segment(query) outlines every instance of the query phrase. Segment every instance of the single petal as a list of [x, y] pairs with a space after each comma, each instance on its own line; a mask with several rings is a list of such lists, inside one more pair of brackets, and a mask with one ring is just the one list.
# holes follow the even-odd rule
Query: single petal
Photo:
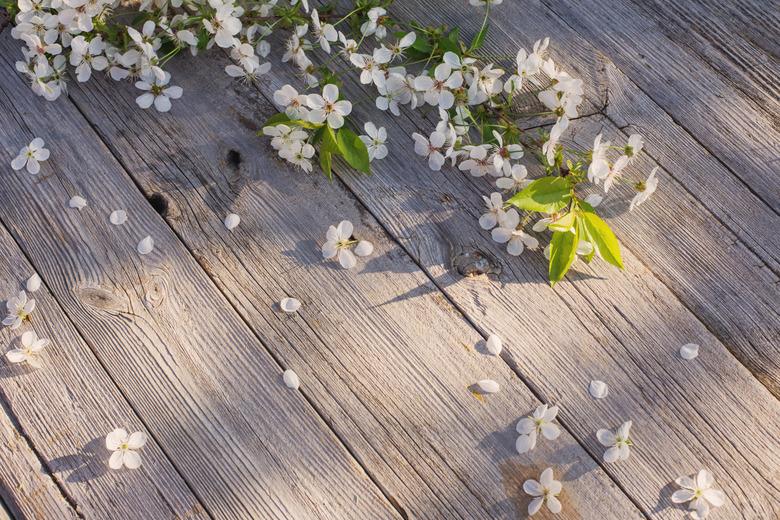
[[497, 356], [501, 353], [502, 349], [502, 342], [500, 337], [492, 333], [488, 338], [486, 342], [486, 347], [489, 353], [493, 355]]
[[234, 213], [229, 213], [226, 217], [224, 221], [224, 226], [225, 224], [226, 229], [231, 230], [235, 228], [239, 225], [240, 221], [240, 216]]
[[344, 249], [340, 249], [338, 253], [338, 257], [340, 265], [345, 269], [349, 269], [353, 268], [356, 264], [357, 260], [355, 256], [351, 251]]
[[618, 446], [609, 447], [605, 452], [603, 456], [603, 460], [608, 463], [612, 463], [616, 462], [619, 458], [620, 454], [620, 450]]
[[479, 223], [481, 228], [485, 230], [489, 230], [494, 228], [497, 223], [497, 217], [495, 213], [487, 213], [482, 215], [479, 219]]
[[493, 394], [499, 392], [500, 386], [496, 381], [488, 379], [484, 379], [476, 382], [476, 386], [477, 390], [481, 393], [486, 394]]
[[27, 357], [21, 350], [17, 349], [12, 349], [6, 353], [7, 359], [12, 363], [20, 363], [26, 361]]
[[116, 470], [121, 468], [123, 464], [123, 451], [114, 451], [110, 457], [108, 463], [109, 467]]
[[599, 429], [596, 434], [597, 438], [602, 445], [609, 447], [614, 445], [617, 441], [615, 434], [612, 431], [604, 429]]
[[529, 479], [524, 482], [523, 487], [524, 492], [532, 496], [541, 496], [544, 492], [542, 485], [537, 481], [533, 479]]
[[703, 492], [703, 496], [712, 506], [717, 507], [721, 507], [725, 503], [726, 497], [724, 492], [720, 490], [714, 489], [705, 489]]
[[542, 486], [546, 488], [550, 487], [554, 481], [554, 476], [552, 468], [546, 468], [542, 473], [539, 481]]
[[548, 423], [543, 423], [541, 426], [541, 432], [544, 437], [549, 440], [554, 440], [560, 435], [561, 431], [557, 425]]
[[148, 254], [152, 252], [154, 248], [154, 241], [151, 236], [147, 236], [139, 242], [137, 246], [137, 252], [142, 255]]
[[328, 259], [332, 258], [336, 256], [338, 252], [338, 247], [336, 241], [327, 241], [322, 247], [322, 253], [324, 258]]
[[123, 462], [125, 466], [129, 469], [137, 469], [141, 464], [141, 458], [139, 454], [134, 451], [128, 450], [123, 453]]
[[128, 434], [125, 429], [118, 428], [109, 433], [106, 437], [106, 448], [111, 451], [117, 450], [122, 443], [127, 439]]
[[371, 255], [373, 251], [374, 247], [372, 243], [366, 240], [360, 240], [354, 250], [355, 254], [360, 257], [365, 257]]
[[538, 512], [539, 512], [544, 502], [544, 497], [539, 497], [531, 500], [528, 506], [528, 516], [532, 516]]
[[21, 154], [12, 160], [11, 165], [12, 169], [17, 171], [23, 168], [25, 165], [27, 161], [27, 156]]
[[697, 357], [699, 349], [699, 345], [691, 343], [681, 346], [679, 352], [681, 357], [686, 360], [691, 360]]
[[283, 374], [283, 380], [286, 386], [289, 388], [297, 390], [300, 386], [300, 380], [297, 374], [291, 369], [286, 369]]
[[696, 486], [694, 479], [688, 476], [683, 476], [676, 479], [675, 482], [678, 485], [682, 487], [691, 490], [695, 490]]
[[696, 484], [699, 489], [707, 489], [711, 487], [714, 483], [714, 477], [712, 473], [705, 469], [699, 471], [696, 477]]
[[148, 439], [146, 434], [142, 432], [134, 432], [129, 436], [128, 441], [128, 448], [135, 450], [142, 448], [146, 443]]
[[561, 512], [562, 508], [561, 502], [559, 501], [557, 497], [553, 496], [547, 496], [547, 507], [553, 514], [557, 514]]
[[674, 503], [683, 503], [688, 502], [693, 499], [694, 495], [694, 491], [689, 489], [681, 489], [674, 492], [671, 497], [671, 501]]
[[40, 169], [40, 165], [38, 161], [34, 158], [29, 158], [27, 162], [26, 168], [29, 174], [35, 175], [39, 173]]
[[334, 103], [338, 100], [339, 91], [338, 87], [334, 84], [327, 84], [323, 89], [322, 97], [329, 102]]
[[534, 431], [536, 427], [536, 423], [530, 418], [527, 417], [519, 420], [516, 427], [516, 431], [521, 434], [529, 434]]
[[284, 312], [291, 313], [298, 311], [301, 306], [301, 302], [295, 298], [285, 297], [280, 302], [280, 307]]
[[534, 430], [528, 435], [521, 435], [517, 438], [515, 447], [518, 453], [523, 454], [533, 450], [536, 444], [536, 435]]
[[116, 225], [121, 225], [125, 223], [127, 219], [127, 215], [126, 211], [122, 210], [114, 210], [110, 215], [109, 220], [111, 224]]
[[608, 394], [608, 388], [607, 384], [602, 381], [598, 380], [592, 380], [589, 385], [589, 392], [592, 397], [596, 399], [600, 399], [606, 397]]

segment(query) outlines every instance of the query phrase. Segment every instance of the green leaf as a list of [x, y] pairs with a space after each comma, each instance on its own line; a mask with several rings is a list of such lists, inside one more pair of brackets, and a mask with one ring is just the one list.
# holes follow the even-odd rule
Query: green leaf
[[339, 146], [337, 140], [336, 136], [332, 128], [326, 126], [323, 131], [322, 138], [322, 145], [321, 150], [331, 153], [340, 154]]
[[284, 123], [290, 122], [290, 118], [288, 117], [286, 113], [282, 112], [274, 115], [267, 120], [264, 126], [273, 126]]
[[366, 174], [370, 174], [370, 169], [368, 153], [365, 143], [353, 132], [345, 127], [342, 127], [337, 134], [337, 141], [338, 149], [344, 157], [348, 164], [355, 169]]
[[574, 227], [576, 218], [576, 214], [574, 212], [570, 212], [558, 219], [548, 225], [548, 228], [554, 231], [567, 231]]
[[426, 56], [430, 54], [433, 48], [429, 41], [427, 37], [420, 37], [418, 36], [415, 41], [412, 45], [411, 48], [425, 54]]
[[451, 32], [444, 36], [439, 39], [439, 47], [445, 51], [450, 51], [460, 56], [462, 55], [462, 51], [459, 42], [459, 28], [454, 28]]
[[567, 232], [554, 232], [551, 242], [549, 270], [548, 271], [550, 283], [553, 286], [562, 279], [571, 266], [576, 256], [576, 252], [579, 239], [578, 233]]
[[605, 221], [598, 216], [590, 205], [583, 203], [582, 206], [584, 210], [580, 212], [580, 219], [584, 229], [589, 236], [594, 247], [599, 256], [607, 262], [623, 270], [622, 260], [618, 241], [616, 237]]
[[332, 153], [322, 149], [319, 151], [320, 165], [322, 169], [330, 181], [333, 178], [332, 173]]
[[567, 179], [560, 177], [544, 177], [534, 181], [521, 191], [508, 200], [507, 202], [521, 209], [528, 211], [536, 211], [549, 214], [557, 212], [564, 208], [570, 203], [572, 195], [571, 185]]
[[584, 256], [580, 255], [580, 258], [588, 264], [590, 264], [594, 257], [596, 253], [596, 249], [590, 236], [585, 228], [581, 218], [577, 218], [576, 223], [579, 234], [580, 243], [584, 241], [592, 245], [591, 252]]
[[489, 27], [489, 23], [486, 21], [482, 26], [480, 30], [474, 38], [469, 48], [469, 51], [473, 51], [477, 50], [481, 48], [487, 35]]

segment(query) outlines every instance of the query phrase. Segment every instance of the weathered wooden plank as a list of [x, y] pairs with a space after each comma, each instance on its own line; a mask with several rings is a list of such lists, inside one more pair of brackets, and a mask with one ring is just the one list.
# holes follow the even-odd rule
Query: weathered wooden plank
[[[634, 518], [642, 515], [568, 433], [528, 457], [518, 457], [514, 449], [516, 421], [540, 403], [501, 359], [487, 356], [476, 348], [482, 338], [445, 299], [440, 292], [343, 186], [280, 166], [252, 130], [275, 111], [254, 89], [240, 86], [221, 73], [225, 57], [214, 53], [198, 57], [198, 73], [187, 57], [169, 64], [173, 76], [187, 93], [166, 117], [139, 111], [133, 102], [134, 91], [100, 79], [72, 91], [72, 99], [90, 120], [148, 196], [164, 199], [167, 220], [263, 341], [300, 374], [308, 397], [399, 508], [411, 517], [514, 518], [525, 510], [529, 499], [521, 490], [522, 482], [551, 464], [565, 478], [565, 518]], [[356, 223], [356, 232], [374, 242], [377, 253], [360, 269], [348, 272], [322, 260], [318, 245], [328, 225], [345, 217]], [[500, 394], [477, 400], [467, 388], [486, 376], [501, 382]], [[273, 304], [288, 295], [303, 299], [303, 308], [294, 317], [281, 315]], [[241, 214], [242, 224], [230, 233], [221, 223], [230, 210]], [[165, 135], [164, 141], [149, 140], [148, 135]]]
[[9, 512], [4, 503], [0, 499], [0, 520], [13, 520]]
[[64, 519], [76, 519], [78, 515], [57, 486], [48, 472], [42, 467], [41, 462], [8, 416], [6, 411], [4, 407], [0, 411], [0, 519], [8, 519], [9, 515], [3, 506], [3, 502], [9, 507], [10, 513], [19, 518], [42, 520], [53, 518]]
[[[290, 391], [281, 383], [281, 368], [217, 290], [163, 220], [157, 215], [71, 103], [41, 103], [15, 73], [0, 76], [0, 126], [14, 131], [0, 135], [3, 165], [33, 133], [50, 143], [52, 156], [38, 179], [21, 172], [0, 176], [4, 203], [0, 207], [0, 217], [101, 362], [210, 513], [220, 517], [306, 518], [343, 517], [393, 517], [395, 511], [299, 392]], [[9, 71], [17, 45], [6, 35], [0, 38], [2, 66]], [[155, 238], [156, 251], [143, 257], [136, 252], [136, 243], [147, 234]], [[128, 210], [129, 220], [122, 228], [109, 225], [108, 214], [119, 207]], [[82, 211], [66, 209], [68, 198], [78, 192], [91, 203]]]
[[[23, 330], [35, 330], [39, 336], [52, 340], [43, 355], [43, 367], [37, 370], [5, 362], [0, 368], [0, 389], [4, 404], [12, 411], [25, 435], [58, 483], [76, 505], [79, 513], [88, 517], [159, 518], [175, 516], [206, 516], [201, 505], [151, 437], [142, 452], [143, 467], [136, 471], [111, 471], [107, 466], [109, 454], [104, 445], [106, 434], [118, 427], [144, 430], [143, 423], [132, 410], [84, 341], [64, 315], [45, 285], [32, 295], [38, 305], [30, 323], [15, 332], [5, 327], [0, 332], [0, 343], [5, 347], [14, 346]], [[4, 228], [0, 224], [0, 295], [16, 295], [24, 286], [24, 282], [34, 271]], [[19, 501], [37, 502], [34, 490], [21, 488]]]
[[776, 113], [770, 113], [737, 90], [701, 59], [665, 36], [656, 20], [641, 13], [633, 3], [617, 1], [608, 2], [589, 0], [543, 0], [542, 4], [546, 5], [572, 28], [605, 53], [643, 92], [660, 106], [710, 152], [720, 160], [776, 213], [780, 207], [780, 189], [777, 183], [780, 164], [777, 160], [776, 145], [780, 140]]
[[690, 48], [704, 61], [775, 118], [780, 114], [780, 64], [777, 53], [753, 41], [756, 34], [765, 25], [770, 29], [775, 40], [780, 32], [780, 3], [775, 0], [763, 1], [752, 0], [724, 2], [704, 2], [692, 0], [685, 0], [672, 3], [655, 0], [649, 2], [634, 2], [641, 12], [659, 22], [659, 29], [669, 38], [681, 46]]
[[[510, 360], [542, 395], [559, 397], [574, 410], [567, 419], [574, 433], [597, 454], [601, 449], [591, 435], [602, 423], [632, 418], [643, 431], [642, 440], [648, 451], [627, 465], [606, 468], [648, 513], [669, 505], [668, 494], [660, 493], [677, 474], [691, 473], [696, 466], [715, 468], [732, 498], [730, 514], [760, 517], [777, 514], [776, 464], [743, 440], [755, 436], [776, 446], [780, 423], [776, 399], [734, 358], [720, 341], [651, 273], [627, 250], [624, 256], [631, 268], [622, 276], [600, 264], [582, 276], [604, 277], [612, 292], [603, 298], [611, 305], [591, 301], [575, 287], [565, 285], [553, 292], [540, 282], [547, 274], [543, 258], [497, 261], [493, 267], [501, 271], [497, 285], [489, 281], [466, 285], [453, 267], [464, 254], [487, 252], [487, 258], [500, 258], [506, 255], [474, 222], [482, 211], [480, 195], [485, 192], [484, 179], [476, 180], [456, 172], [428, 172], [422, 161], [414, 164], [401, 152], [377, 164], [377, 175], [369, 177], [340, 176], [472, 321], [486, 331], [499, 331], [522, 347]], [[603, 367], [604, 373], [614, 374], [622, 397], [600, 416], [582, 403], [582, 394], [589, 378], [582, 375], [584, 362], [591, 374]], [[620, 309], [643, 334], [631, 335], [631, 344], [621, 331], [595, 336], [586, 324], [607, 319], [602, 315]], [[680, 367], [676, 349], [693, 338], [708, 346], [714, 362]], [[379, 120], [388, 126], [391, 142], [402, 148], [417, 126], [404, 117]], [[727, 424], [720, 418], [725, 407], [746, 415]], [[693, 226], [704, 244], [720, 244], [701, 226]], [[723, 388], [721, 371], [726, 371], [730, 388], [745, 389], [740, 397]], [[279, 78], [271, 78], [271, 86], [260, 86], [267, 96], [280, 84]], [[357, 107], [358, 117], [377, 119], [377, 113]], [[755, 479], [750, 491], [743, 487], [743, 478]], [[645, 356], [656, 364], [648, 368], [639, 363]], [[723, 271], [728, 276], [748, 270], [743, 263], [737, 271]], [[741, 410], [743, 397], [752, 410]], [[645, 299], [654, 304], [636, 305]], [[236, 110], [246, 118], [246, 111]]]
[[[737, 179], [730, 176], [726, 169], [610, 63], [606, 61], [600, 74], [591, 73], [587, 65], [579, 68], [588, 75], [585, 83], [596, 81], [610, 93], [605, 112], [620, 126], [627, 132], [635, 130], [646, 135], [648, 153], [670, 172], [678, 183], [661, 190], [666, 201], [644, 208], [639, 217], [640, 223], [632, 222], [629, 244], [642, 261], [651, 267], [683, 302], [699, 316], [776, 395], [780, 395], [780, 366], [775, 347], [778, 335], [778, 318], [775, 310], [779, 249], [774, 238], [780, 217]], [[569, 60], [599, 62], [596, 51], [575, 33], [549, 16], [540, 16], [535, 9], [526, 12], [525, 24], [508, 26], [505, 20], [520, 16], [517, 3], [508, 3], [508, 17], [503, 4], [494, 11], [492, 30], [498, 30], [489, 39], [503, 39], [505, 45], [528, 27], [527, 41], [518, 43], [525, 46], [546, 32], [566, 41], [567, 52], [556, 56], [556, 60], [565, 63]], [[464, 15], [450, 14], [464, 19], [462, 26], [466, 39], [478, 29], [479, 21]], [[580, 146], [587, 147], [600, 128], [590, 125], [590, 132], [579, 132]], [[744, 241], [757, 258], [738, 243], [737, 237]], [[606, 119], [602, 124], [609, 133], [615, 130]], [[779, 177], [775, 176], [768, 181], [777, 186]], [[689, 193], [701, 201], [691, 204]], [[727, 258], [722, 253], [725, 244], [729, 245]], [[417, 7], [414, 12], [428, 12], [432, 10]], [[642, 240], [642, 236], [654, 236], [655, 240]], [[732, 277], [733, 272], [743, 273], [740, 278]], [[652, 164], [643, 162], [647, 172]], [[708, 208], [716, 218], [707, 215]], [[570, 40], [581, 43], [577, 47]]]

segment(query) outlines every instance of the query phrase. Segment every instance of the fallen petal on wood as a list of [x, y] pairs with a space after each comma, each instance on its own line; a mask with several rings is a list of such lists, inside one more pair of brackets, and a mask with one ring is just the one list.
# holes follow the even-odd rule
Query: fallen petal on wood
[[283, 379], [286, 386], [293, 389], [297, 390], [300, 385], [300, 380], [297, 374], [291, 369], [287, 369], [283, 374]]

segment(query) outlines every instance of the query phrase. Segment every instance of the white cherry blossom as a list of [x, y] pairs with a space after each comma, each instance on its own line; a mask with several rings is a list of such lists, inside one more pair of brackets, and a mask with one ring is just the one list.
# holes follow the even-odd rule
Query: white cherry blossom
[[522, 454], [534, 449], [536, 445], [539, 433], [548, 440], [554, 440], [560, 435], [561, 431], [559, 427], [553, 423], [557, 416], [559, 409], [556, 405], [548, 408], [548, 404], [543, 404], [536, 408], [532, 415], [522, 419], [517, 423], [516, 430], [520, 434], [516, 442], [516, 448], [518, 452]]
[[429, 76], [420, 76], [415, 79], [415, 89], [425, 92], [424, 98], [427, 103], [434, 106], [438, 106], [445, 110], [450, 108], [454, 105], [455, 97], [452, 90], [461, 87], [463, 83], [463, 76], [460, 71], [453, 71], [451, 67], [448, 63], [440, 63], [434, 70], [433, 77]]
[[25, 362], [34, 368], [41, 368], [41, 363], [40, 356], [43, 349], [50, 344], [50, 340], [43, 338], [38, 338], [37, 334], [33, 331], [27, 331], [21, 335], [19, 346], [8, 351], [6, 355], [7, 359], [12, 363], [21, 363]]
[[35, 299], [28, 299], [27, 295], [24, 291], [20, 291], [17, 296], [9, 298], [6, 303], [7, 316], [2, 320], [2, 325], [7, 326], [12, 330], [19, 328], [23, 321], [27, 320], [35, 308], [36, 304]]
[[546, 468], [542, 473], [539, 480], [529, 479], [524, 482], [523, 489], [528, 495], [534, 497], [528, 505], [528, 515], [532, 516], [540, 511], [543, 505], [546, 504], [550, 512], [554, 514], [560, 513], [562, 509], [562, 505], [557, 496], [562, 490], [562, 485], [560, 481], [555, 480], [552, 468]]
[[320, 46], [326, 53], [330, 54], [331, 50], [330, 43], [338, 40], [338, 33], [332, 24], [321, 24], [317, 10], [315, 8], [311, 13], [311, 18], [312, 34]]
[[523, 165], [516, 164], [511, 167], [510, 175], [496, 179], [496, 185], [498, 188], [508, 192], [514, 193], [523, 190], [531, 181], [527, 177], [527, 168]]
[[504, 205], [501, 193], [497, 192], [492, 192], [489, 198], [484, 196], [483, 199], [487, 208], [487, 212], [480, 217], [479, 222], [481, 228], [487, 230], [493, 229], [497, 224], [500, 217], [505, 214]]
[[385, 145], [387, 138], [387, 133], [384, 127], [377, 128], [373, 122], [366, 122], [363, 127], [367, 135], [361, 135], [360, 138], [366, 145], [370, 162], [376, 159], [381, 160], [387, 156], [388, 152], [387, 146]]
[[84, 82], [90, 79], [92, 70], [101, 71], [105, 70], [108, 66], [108, 59], [101, 55], [105, 49], [106, 46], [100, 35], [97, 36], [88, 41], [81, 35], [74, 37], [71, 43], [71, 53], [69, 59], [70, 64], [76, 67], [75, 71], [79, 82]]
[[273, 97], [275, 103], [284, 109], [285, 113], [289, 118], [294, 120], [299, 119], [307, 119], [308, 114], [307, 101], [307, 96], [299, 93], [291, 85], [287, 84], [275, 91]]
[[690, 517], [694, 520], [702, 520], [708, 517], [712, 507], [720, 507], [725, 504], [726, 496], [724, 492], [714, 488], [714, 477], [712, 473], [702, 468], [698, 473], [694, 479], [688, 476], [683, 476], [676, 479], [675, 483], [682, 488], [674, 492], [671, 497], [672, 502], [678, 504], [685, 503], [689, 503]]
[[[336, 226], [330, 226], [326, 234], [326, 241], [322, 248], [323, 257], [327, 259], [338, 257], [340, 265], [345, 269], [349, 269], [355, 266], [357, 262], [355, 255], [360, 256], [369, 256], [373, 251], [373, 246], [370, 242], [363, 240], [359, 241], [353, 238], [353, 226], [350, 221], [344, 220]], [[353, 254], [352, 247], [356, 246]]]
[[40, 138], [34, 138], [29, 145], [22, 148], [16, 158], [12, 161], [11, 166], [13, 170], [20, 170], [26, 166], [28, 173], [34, 175], [40, 172], [40, 162], [45, 161], [49, 158], [50, 154], [49, 150], [44, 147], [44, 140]]
[[234, 42], [234, 36], [240, 32], [242, 27], [242, 23], [234, 14], [235, 7], [231, 4], [223, 4], [218, 6], [213, 18], [203, 20], [203, 25], [209, 33], [214, 35], [215, 42], [219, 47], [226, 48], [232, 47]]
[[534, 249], [538, 247], [539, 243], [537, 239], [524, 232], [523, 229], [518, 229], [520, 222], [520, 217], [518, 212], [513, 207], [498, 216], [498, 226], [493, 229], [491, 233], [493, 240], [499, 243], [507, 243], [507, 253], [513, 256], [519, 256], [523, 252], [525, 248]]
[[551, 129], [549, 137], [542, 147], [542, 152], [546, 158], [548, 164], [553, 164], [555, 159], [556, 148], [563, 133], [568, 127], [569, 123], [569, 119], [565, 116], [558, 119]]
[[168, 112], [171, 108], [171, 99], [177, 99], [181, 97], [183, 93], [182, 87], [177, 86], [168, 86], [170, 79], [170, 73], [164, 72], [162, 77], [152, 74], [146, 75], [142, 80], [135, 83], [136, 88], [147, 92], [136, 98], [136, 102], [140, 108], [146, 109], [154, 104], [155, 109], [160, 112]]
[[415, 142], [415, 153], [421, 156], [428, 158], [428, 164], [430, 169], [434, 171], [440, 171], [445, 162], [445, 146], [447, 141], [447, 137], [443, 132], [435, 131], [431, 133], [429, 139], [417, 133], [411, 134]]
[[638, 193], [633, 198], [630, 204], [630, 211], [631, 211], [645, 202], [656, 190], [658, 186], [658, 180], [656, 177], [656, 173], [659, 167], [654, 167], [647, 180], [643, 182], [639, 182], [636, 186]]
[[322, 95], [314, 94], [309, 95], [307, 99], [307, 104], [311, 110], [308, 116], [308, 120], [314, 123], [322, 123], [327, 121], [328, 126], [334, 129], [342, 128], [344, 121], [344, 117], [350, 114], [352, 110], [352, 103], [346, 100], [339, 101], [339, 90], [337, 86], [333, 84], [327, 84], [323, 89]]
[[496, 170], [493, 159], [489, 155], [490, 145], [476, 145], [468, 147], [468, 158], [460, 163], [458, 167], [460, 170], [469, 171], [472, 176], [477, 177], [485, 176], [486, 174], [495, 175]]
[[629, 138], [627, 143], [624, 149], [624, 154], [632, 160], [640, 153], [644, 146], [644, 141], [643, 137], [639, 134], [632, 134]]
[[625, 421], [614, 434], [611, 430], [599, 429], [596, 434], [597, 438], [601, 444], [608, 448], [603, 455], [603, 460], [608, 463], [613, 463], [619, 460], [628, 460], [630, 453], [630, 447], [633, 443], [630, 437], [630, 429], [632, 425], [632, 421]]
[[145, 433], [141, 432], [135, 432], [130, 434], [124, 429], [118, 428], [109, 433], [106, 437], [105, 442], [106, 448], [112, 452], [108, 462], [110, 468], [116, 470], [121, 469], [123, 466], [129, 469], [137, 469], [141, 464], [141, 458], [137, 451], [143, 447], [147, 441], [147, 437]]

